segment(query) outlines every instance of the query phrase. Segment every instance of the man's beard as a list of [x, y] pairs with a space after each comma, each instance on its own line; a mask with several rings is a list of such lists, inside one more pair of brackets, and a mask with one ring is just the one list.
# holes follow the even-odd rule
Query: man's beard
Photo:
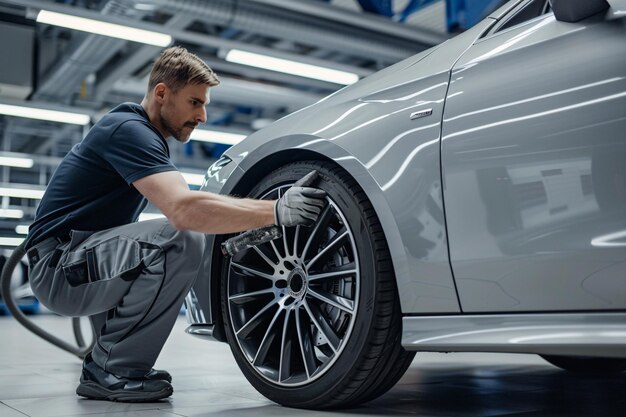
[[186, 127], [194, 128], [198, 125], [192, 122], [185, 123], [181, 128], [176, 128], [170, 124], [161, 113], [160, 118], [161, 126], [173, 137], [178, 141], [182, 143], [187, 143], [190, 139], [191, 132], [185, 137], [183, 130]]

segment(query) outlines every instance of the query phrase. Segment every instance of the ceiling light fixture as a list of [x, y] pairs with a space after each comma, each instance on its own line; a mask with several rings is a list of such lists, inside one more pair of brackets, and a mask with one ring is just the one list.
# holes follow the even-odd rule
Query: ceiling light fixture
[[41, 10], [38, 14], [36, 20], [38, 22], [101, 35], [162, 47], [169, 46], [172, 42], [172, 37], [167, 34], [135, 28], [117, 24], [65, 14], [53, 12], [46, 10]]
[[231, 62], [285, 73], [329, 82], [344, 85], [349, 85], [359, 80], [359, 76], [354, 73], [298, 62], [235, 49], [231, 49], [226, 55], [225, 60]]
[[24, 217], [24, 213], [22, 210], [16, 209], [0, 209], [0, 218], [9, 218], [20, 219]]
[[90, 116], [86, 114], [66, 112], [33, 107], [21, 106], [4, 104], [0, 104], [0, 114], [11, 116], [51, 121], [55, 122], [80, 125], [87, 125], [90, 121]]
[[29, 231], [29, 225], [17, 225], [15, 228], [16, 233], [19, 234], [23, 235], [27, 235]]
[[24, 238], [12, 237], [0, 237], [0, 245], [5, 246], [18, 246], [25, 240]]
[[0, 187], [0, 196], [13, 197], [18, 198], [41, 199], [44, 194], [44, 190], [14, 188]]
[[32, 168], [34, 164], [33, 160], [29, 158], [7, 157], [0, 156], [0, 165], [5, 166], [23, 168]]
[[208, 142], [213, 143], [218, 143], [232, 145], [236, 144], [243, 140], [247, 135], [243, 134], [239, 134], [216, 131], [201, 129], [196, 129], [191, 133], [190, 139], [198, 141]]

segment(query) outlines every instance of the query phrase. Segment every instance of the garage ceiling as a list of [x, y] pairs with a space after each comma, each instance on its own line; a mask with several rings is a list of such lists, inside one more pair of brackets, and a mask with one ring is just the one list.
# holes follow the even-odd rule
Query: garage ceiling
[[[239, 50], [349, 72], [363, 77], [447, 39], [444, 1], [433, 1], [412, 15], [402, 24], [392, 22], [389, 18], [362, 11], [357, 0], [318, 1], [262, 0], [82, 0], [57, 2], [44, 0], [0, 0], [0, 50], [3, 56], [3, 67], [0, 71], [0, 106], [32, 106], [38, 108], [88, 114], [92, 123], [121, 101], [141, 102], [147, 83], [147, 77], [153, 61], [163, 48], [35, 22], [40, 9], [161, 32], [171, 36], [175, 45], [181, 45], [200, 56], [215, 70], [223, 83], [212, 91], [207, 124], [202, 128], [245, 135], [289, 113], [311, 104], [342, 87], [340, 83], [319, 80], [231, 62], [225, 59], [230, 50]], [[90, 126], [4, 115], [0, 115], [0, 171], [0, 236], [18, 237], [15, 227], [32, 223], [40, 194], [63, 156], [79, 141]], [[181, 171], [202, 175], [210, 163], [229, 145], [192, 141], [185, 145], [172, 145], [171, 152], [175, 163]], [[33, 159], [33, 167], [11, 167], [1, 165], [14, 163], [13, 157]], [[396, 1], [393, 7], [404, 8], [409, 1]], [[32, 195], [23, 190], [34, 190]]]

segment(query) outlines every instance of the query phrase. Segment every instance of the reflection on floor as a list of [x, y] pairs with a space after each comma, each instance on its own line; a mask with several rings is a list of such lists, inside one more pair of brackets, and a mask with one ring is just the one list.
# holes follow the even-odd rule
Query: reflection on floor
[[[82, 400], [74, 394], [81, 364], [79, 360], [32, 335], [9, 317], [0, 317], [0, 417], [88, 416], [92, 417], [109, 416], [145, 417], [204, 416], [247, 417], [278, 416], [317, 416], [332, 417], [341, 415], [376, 416], [626, 416], [626, 372], [612, 377], [573, 376], [554, 368], [535, 355], [476, 354], [418, 354], [409, 371], [393, 389], [378, 399], [355, 409], [329, 412], [318, 412], [285, 408], [268, 401], [252, 388], [239, 371], [227, 345], [202, 341], [184, 334], [185, 320], [181, 316], [157, 364], [158, 368], [169, 370], [173, 374], [175, 393], [168, 401], [146, 404], [127, 404]], [[36, 323], [62, 337], [72, 337], [70, 320], [48, 315], [35, 316]]]

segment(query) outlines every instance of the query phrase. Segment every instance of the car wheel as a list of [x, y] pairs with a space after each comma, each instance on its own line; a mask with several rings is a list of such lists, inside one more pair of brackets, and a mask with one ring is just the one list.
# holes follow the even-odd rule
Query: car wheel
[[328, 162], [295, 162], [276, 170], [266, 177], [250, 192], [250, 196], [267, 199], [277, 199], [297, 180], [315, 168], [320, 174], [318, 186], [327, 192], [328, 204], [314, 226], [283, 228], [283, 238], [240, 252], [224, 265], [221, 284], [222, 306], [227, 338], [236, 360], [245, 376], [258, 391], [271, 400], [289, 407], [320, 409], [351, 406], [377, 397], [393, 386], [409, 366], [415, 353], [405, 351], [401, 346], [401, 314], [393, 270], [387, 244], [377, 216], [367, 198], [356, 182], [342, 170]]
[[542, 358], [553, 365], [570, 372], [603, 374], [612, 373], [618, 373], [626, 370], [626, 359], [616, 358], [579, 357], [574, 357], [547, 355], [542, 355]]

